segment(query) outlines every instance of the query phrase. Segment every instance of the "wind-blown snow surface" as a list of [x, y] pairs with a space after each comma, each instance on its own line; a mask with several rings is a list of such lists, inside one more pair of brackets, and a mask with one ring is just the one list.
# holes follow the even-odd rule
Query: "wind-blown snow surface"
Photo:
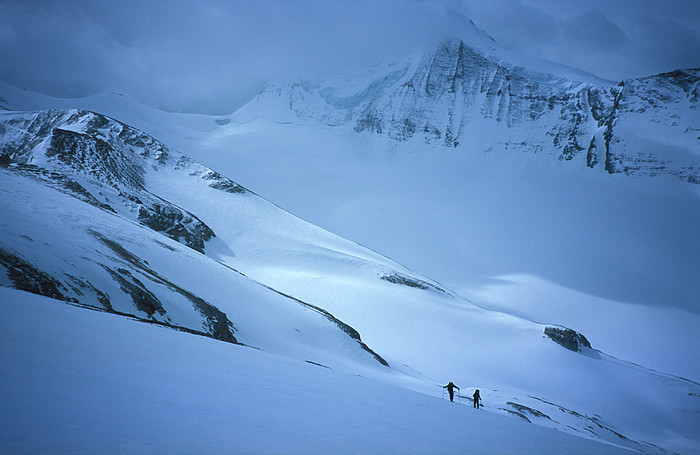
[[0, 420], [0, 451], [13, 454], [132, 453], [164, 454], [183, 453], [226, 454], [234, 453], [317, 454], [398, 453], [551, 454], [617, 454], [632, 451], [529, 424], [521, 420], [442, 401], [439, 390], [433, 390], [432, 396], [407, 390], [397, 376], [386, 373], [382, 382], [247, 348], [154, 327], [112, 315], [75, 308], [32, 294], [0, 288], [2, 311], [0, 322], [0, 352], [5, 368], [0, 376]]

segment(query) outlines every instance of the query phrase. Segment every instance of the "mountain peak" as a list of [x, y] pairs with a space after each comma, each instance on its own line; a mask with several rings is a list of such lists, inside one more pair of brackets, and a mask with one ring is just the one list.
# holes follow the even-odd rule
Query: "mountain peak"
[[[350, 129], [356, 133], [379, 135], [398, 142], [410, 141], [425, 148], [437, 144], [474, 153], [511, 153], [546, 154], [557, 160], [604, 172], [651, 176], [666, 175], [687, 182], [700, 182], [696, 135], [697, 113], [697, 70], [680, 70], [650, 78], [637, 79], [616, 84], [564, 66], [522, 57], [501, 48], [486, 35], [470, 24], [464, 36], [445, 40], [433, 50], [415, 54], [403, 62], [379, 67], [355, 77], [335, 76], [315, 80], [271, 84], [255, 99], [234, 114], [238, 122], [261, 116], [284, 122], [310, 121], [333, 127]], [[640, 128], [641, 115], [649, 117], [653, 128]]]

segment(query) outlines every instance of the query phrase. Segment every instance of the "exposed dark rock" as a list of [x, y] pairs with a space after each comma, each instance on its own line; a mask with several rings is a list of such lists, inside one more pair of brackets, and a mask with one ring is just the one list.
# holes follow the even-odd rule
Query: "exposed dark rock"
[[432, 290], [444, 293], [445, 291], [439, 287], [431, 284], [425, 281], [399, 274], [400, 273], [393, 273], [389, 275], [381, 275], [380, 279], [396, 284], [412, 287], [424, 290]]
[[571, 329], [560, 326], [546, 326], [544, 329], [544, 334], [558, 344], [572, 351], [579, 352], [583, 350], [583, 348], [591, 348], [589, 341], [581, 334]]
[[549, 416], [542, 412], [524, 405], [513, 402], [508, 401], [506, 404], [510, 406], [520, 413], [522, 414], [526, 413], [538, 418], [545, 418], [551, 420]]
[[388, 367], [390, 365], [378, 354], [363, 342], [359, 333], [351, 326], [340, 320], [330, 313], [323, 309], [272, 288], [261, 283], [266, 288], [278, 294], [288, 298], [317, 313], [320, 314], [333, 323], [354, 340], [361, 346], [361, 348], [370, 354], [381, 364]]
[[596, 137], [595, 139], [595, 135], [591, 140], [588, 148], [587, 153], [586, 161], [587, 167], [592, 168], [596, 167], [599, 162], [597, 152]]
[[629, 438], [601, 422], [599, 416], [595, 415], [593, 416], [585, 415], [573, 410], [556, 404], [538, 397], [530, 396], [534, 399], [552, 406], [559, 409], [560, 411], [573, 416], [583, 422], [583, 427], [593, 435], [599, 437], [602, 435], [613, 435], [625, 442], [630, 443], [638, 450], [645, 453], [649, 453], [643, 449], [651, 447], [658, 449], [658, 447], [643, 441], [636, 441]]
[[433, 126], [428, 123], [426, 123], [423, 129], [424, 134], [425, 132], [426, 138], [426, 142], [429, 143], [433, 138], [437, 140], [440, 140], [442, 136], [442, 132], [437, 128]]
[[413, 136], [416, 130], [416, 124], [408, 118], [405, 118], [403, 122], [403, 127], [400, 132], [401, 132], [402, 139], [403, 138], [409, 138]]
[[130, 252], [123, 247], [117, 242], [110, 239], [106, 237], [101, 234], [91, 230], [90, 233], [101, 242], [110, 248], [114, 252], [122, 259], [131, 264], [140, 268], [144, 266], [140, 258]]
[[235, 329], [225, 313], [220, 310], [215, 306], [207, 302], [203, 299], [160, 277], [158, 277], [162, 280], [173, 290], [184, 296], [192, 303], [194, 307], [204, 318], [204, 325], [208, 328], [207, 333], [216, 339], [233, 343], [238, 343], [233, 333]]
[[586, 90], [590, 112], [593, 119], [597, 122], [597, 126], [602, 126], [606, 119], [610, 117], [613, 113], [614, 105], [613, 107], [613, 102], [610, 98], [610, 92], [595, 87], [591, 87]]
[[245, 188], [237, 184], [229, 179], [214, 171], [209, 171], [203, 178], [212, 182], [208, 185], [212, 188], [221, 190], [229, 193], [236, 194], [243, 194], [247, 192]]
[[625, 441], [630, 441], [630, 439], [624, 435], [620, 433], [605, 425], [601, 424], [598, 418], [594, 417], [593, 417], [589, 419], [596, 424], [600, 429], [611, 432], [613, 434], [619, 438]]
[[2, 136], [11, 131], [21, 131], [22, 134], [15, 135], [7, 134], [13, 139], [7, 140], [3, 140], [0, 146], [0, 153], [8, 155], [13, 163], [27, 163], [31, 158], [31, 153], [37, 145], [45, 140], [51, 132], [52, 128], [57, 124], [57, 117], [65, 112], [63, 111], [45, 111], [37, 114], [29, 118], [12, 118], [5, 122], [3, 126]]
[[423, 282], [407, 277], [396, 274], [391, 275], [385, 275], [380, 277], [381, 279], [392, 283], [397, 284], [413, 287], [426, 290], [430, 288]]
[[194, 215], [186, 211], [164, 201], [156, 201], [142, 205], [139, 209], [138, 219], [141, 223], [157, 232], [161, 232], [174, 240], [181, 242], [193, 249], [203, 253], [205, 242], [209, 240], [215, 236], [214, 232], [205, 224]]
[[126, 186], [132, 188], [141, 188], [143, 184], [143, 158], [151, 157], [161, 165], [167, 162], [168, 155], [167, 147], [153, 138], [129, 126], [102, 115], [82, 110], [48, 110], [29, 116], [14, 118], [4, 122], [0, 136], [4, 136], [6, 131], [12, 131], [17, 134], [8, 134], [9, 139], [1, 141], [0, 154], [8, 154], [14, 163], [30, 163], [36, 146], [48, 138], [49, 146], [46, 152], [51, 162], [56, 165], [63, 165], [86, 176], [91, 176], [100, 183], [115, 187]]
[[56, 159], [78, 172], [95, 177], [102, 183], [106, 183], [116, 187], [123, 185], [133, 188], [142, 188], [144, 184], [144, 170], [132, 161], [123, 153], [115, 149], [107, 142], [98, 137], [93, 137], [85, 134], [54, 128], [51, 138], [51, 142], [46, 154], [49, 159]]
[[161, 247], [166, 249], [172, 252], [176, 251], [176, 248], [164, 242], [158, 241], [160, 240], [153, 239], [153, 242], [160, 246]]
[[383, 130], [382, 121], [380, 116], [375, 113], [371, 112], [365, 112], [357, 121], [354, 130], [357, 132], [367, 131], [378, 134], [382, 134]]
[[510, 414], [521, 418], [527, 421], [528, 423], [532, 423], [530, 419], [522, 413], [515, 410], [510, 409], [506, 408], [499, 408], [502, 410]]
[[225, 313], [221, 311], [215, 306], [207, 302], [203, 299], [164, 278], [151, 268], [145, 262], [116, 242], [92, 230], [91, 234], [117, 254], [120, 258], [136, 268], [151, 280], [156, 283], [166, 286], [171, 290], [178, 293], [188, 299], [196, 310], [203, 316], [203, 323], [207, 327], [209, 336], [216, 339], [233, 343], [238, 343], [234, 335], [235, 328]]
[[[165, 321], [160, 321], [152, 319], [145, 319], [134, 314], [113, 310], [109, 310], [79, 303], [69, 302], [68, 304], [81, 308], [94, 311], [106, 312], [129, 318], [142, 323], [164, 327], [181, 332], [205, 337], [207, 338], [214, 339], [211, 334], [188, 327], [181, 326]], [[241, 344], [234, 341], [233, 344]], [[218, 340], [221, 341], [231, 342], [226, 340]]]
[[147, 314], [149, 318], [152, 318], [156, 312], [161, 316], [165, 316], [166, 312], [158, 298], [149, 290], [146, 287], [142, 282], [132, 275], [130, 271], [120, 268], [115, 271], [108, 267], [103, 265], [103, 267], [119, 285], [122, 291], [129, 295], [137, 309]]
[[[631, 114], [650, 113], [643, 120], [671, 127], [686, 123], [682, 116], [697, 109], [700, 69], [679, 70], [650, 77], [626, 80], [614, 87], [534, 72], [522, 67], [512, 65], [500, 58], [470, 47], [460, 40], [449, 40], [423, 56], [421, 60], [370, 82], [366, 89], [346, 97], [334, 97], [339, 88], [327, 86], [324, 82], [290, 84], [285, 89], [278, 87], [276, 95], [288, 95], [290, 109], [302, 118], [314, 117], [315, 106], [307, 103], [320, 95], [327, 103], [314, 118], [328, 125], [349, 124], [355, 131], [384, 135], [401, 142], [420, 134], [426, 143], [434, 143], [437, 137], [445, 147], [458, 148], [467, 135], [479, 134], [480, 120], [494, 120], [499, 128], [518, 128], [508, 133], [505, 141], [492, 136], [493, 143], [482, 148], [488, 150], [495, 146], [508, 150], [521, 150], [535, 153], [543, 150], [560, 160], [578, 164], [584, 161], [577, 158], [586, 153], [585, 166], [592, 168], [602, 165], [608, 173], [646, 176], [669, 175], [679, 180], [694, 183], [700, 182], [700, 165], [689, 153], [687, 158], [675, 157], [666, 163], [661, 146], [649, 156], [638, 156], [655, 147], [638, 147], [638, 140], [647, 141], [636, 132], [637, 128], [616, 128], [617, 121], [637, 123]], [[700, 135], [700, 128], [689, 126], [684, 130], [678, 130], [679, 137], [693, 134]], [[517, 147], [524, 139], [525, 147]]]
[[16, 289], [60, 300], [72, 302], [78, 302], [74, 298], [68, 297], [63, 293], [68, 291], [61, 282], [47, 273], [37, 268], [21, 257], [7, 250], [0, 248], [0, 265], [4, 265], [7, 277], [13, 284]]
[[43, 169], [33, 165], [23, 164], [18, 164], [12, 167], [13, 171], [23, 175], [40, 181], [45, 184], [73, 197], [101, 209], [114, 213], [117, 213], [111, 206], [98, 200], [86, 189], [77, 181], [60, 172]]
[[[89, 282], [72, 275], [66, 274], [69, 279], [79, 287], [89, 292], [94, 293], [98, 301], [105, 309], [109, 311], [113, 311], [113, 308], [111, 304], [111, 301], [108, 295], [97, 288]], [[76, 294], [80, 291], [76, 290]]]
[[[363, 342], [359, 333], [359, 332], [349, 325], [338, 319], [330, 313], [318, 307], [302, 301], [294, 299], [301, 303], [305, 306], [312, 309], [326, 317], [326, 318], [332, 322], [353, 339], [360, 345], [362, 349], [369, 353], [381, 364], [388, 367], [390, 365], [383, 358]], [[289, 296], [287, 297], [294, 298]]]

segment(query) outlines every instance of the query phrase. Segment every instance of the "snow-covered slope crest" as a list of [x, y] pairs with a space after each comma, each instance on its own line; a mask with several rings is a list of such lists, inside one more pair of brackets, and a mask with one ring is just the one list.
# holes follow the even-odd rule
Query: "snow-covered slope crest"
[[[214, 233], [194, 215], [185, 211], [149, 192], [145, 187], [145, 177], [149, 166], [194, 166], [193, 162], [180, 154], [171, 152], [164, 144], [133, 128], [104, 116], [87, 111], [73, 110], [66, 111], [55, 110], [17, 115], [3, 113], [0, 119], [0, 157], [6, 164], [17, 163], [24, 172], [34, 172], [35, 176], [83, 197], [85, 201], [123, 216], [130, 217], [153, 229], [202, 252], [205, 242], [213, 237]], [[233, 193], [244, 193], [243, 188], [215, 173], [200, 166], [195, 171], [212, 186]]]
[[552, 66], [518, 65], [506, 59], [519, 60], [501, 50], [454, 39], [445, 42], [436, 49], [409, 58], [403, 63], [378, 68], [352, 80], [344, 77], [270, 84], [253, 100], [232, 116], [242, 122], [259, 116], [281, 121], [312, 121], [336, 127], [348, 127], [358, 133], [382, 135], [396, 141], [415, 141], [417, 146], [435, 143], [459, 149], [465, 153], [489, 153], [493, 152], [545, 154], [559, 160], [570, 161], [583, 168], [599, 169], [606, 172], [648, 176], [669, 175], [676, 179], [693, 183], [700, 182], [700, 143], [697, 87], [700, 77], [697, 69], [680, 70], [647, 78], [626, 80], [614, 85], [595, 78], [577, 78], [574, 73], [548, 73]]
[[[326, 311], [250, 280], [238, 271], [203, 254], [206, 244], [218, 244], [214, 231], [197, 216], [149, 190], [148, 174], [168, 171], [226, 198], [244, 198], [243, 204], [271, 205], [228, 179], [200, 165], [136, 129], [99, 114], [84, 110], [0, 113], [0, 187], [3, 218], [0, 245], [0, 286], [9, 286], [75, 304], [87, 306], [193, 332], [224, 341], [248, 344], [297, 357], [307, 356], [317, 362], [329, 362], [322, 353], [314, 359], [318, 340], [308, 343], [309, 332], [301, 336], [302, 327], [321, 339], [337, 339], [357, 355], [386, 365], [385, 361], [364, 344], [355, 330]], [[270, 313], [265, 330], [259, 330], [256, 320]], [[276, 331], [293, 332], [285, 343], [278, 340]]]

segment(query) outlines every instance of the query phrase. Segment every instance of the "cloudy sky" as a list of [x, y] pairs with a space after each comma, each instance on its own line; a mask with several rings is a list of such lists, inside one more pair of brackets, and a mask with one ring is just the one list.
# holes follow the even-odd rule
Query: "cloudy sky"
[[56, 96], [73, 97], [111, 91], [123, 93], [165, 110], [228, 114], [255, 95], [270, 78], [295, 78], [360, 67], [391, 58], [421, 46], [432, 45], [453, 32], [455, 12], [468, 17], [503, 46], [531, 55], [564, 63], [611, 80], [653, 74], [679, 68], [700, 67], [700, 0], [452, 0], [436, 1], [404, 0], [89, 0], [0, 0], [0, 81]]

